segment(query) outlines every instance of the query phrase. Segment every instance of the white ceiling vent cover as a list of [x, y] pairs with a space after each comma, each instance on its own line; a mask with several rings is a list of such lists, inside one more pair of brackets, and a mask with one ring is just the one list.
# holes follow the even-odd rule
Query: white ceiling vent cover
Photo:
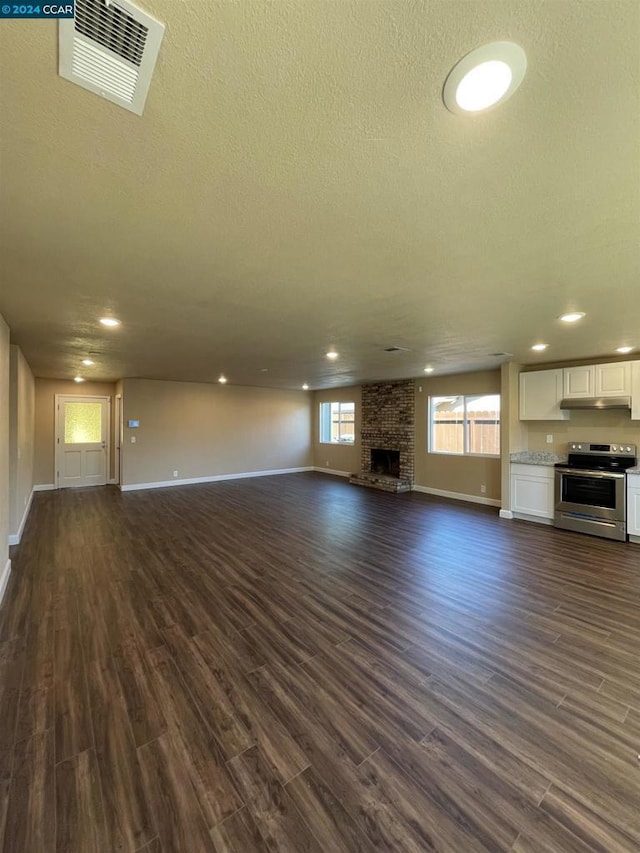
[[61, 76], [137, 114], [142, 115], [157, 57], [164, 33], [165, 26], [127, 0], [75, 0], [75, 19], [59, 20], [59, 72]]

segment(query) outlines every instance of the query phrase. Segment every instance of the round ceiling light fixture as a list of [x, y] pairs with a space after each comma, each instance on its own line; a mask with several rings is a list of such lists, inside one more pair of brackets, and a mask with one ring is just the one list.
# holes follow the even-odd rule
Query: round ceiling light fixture
[[79, 383], [81, 383], [85, 381], [83, 377], [79, 376], [75, 376], [74, 378], [74, 382]]
[[224, 375], [220, 375], [218, 382], [221, 384], [226, 384], [228, 380], [227, 379]]
[[86, 358], [82, 360], [82, 364], [86, 366], [92, 366], [94, 365], [94, 361], [88, 358]]
[[444, 84], [443, 99], [446, 106], [451, 112], [461, 115], [483, 111], [503, 103], [516, 91], [523, 79], [527, 68], [527, 59], [524, 50], [514, 42], [498, 41], [478, 47], [465, 56], [453, 67]]
[[431, 373], [435, 370], [434, 369], [432, 366], [428, 366], [424, 368], [424, 372], [427, 373]]
[[632, 346], [621, 346], [616, 349], [617, 354], [618, 353], [623, 354], [627, 354], [631, 352], [632, 352], [633, 348]]
[[574, 323], [586, 316], [584, 312], [571, 312], [561, 315], [559, 318], [562, 322], [569, 323], [569, 324]]
[[302, 386], [302, 390], [309, 390], [309, 385], [306, 383], [305, 382]]
[[103, 326], [108, 327], [116, 327], [121, 325], [120, 321], [116, 318], [106, 316], [108, 317], [102, 317], [99, 321]]
[[547, 344], [543, 343], [539, 343], [531, 346], [532, 351], [540, 352], [545, 351], [548, 346]]
[[333, 360], [337, 359], [339, 354], [335, 350], [331, 350], [326, 353], [326, 357], [331, 360]]

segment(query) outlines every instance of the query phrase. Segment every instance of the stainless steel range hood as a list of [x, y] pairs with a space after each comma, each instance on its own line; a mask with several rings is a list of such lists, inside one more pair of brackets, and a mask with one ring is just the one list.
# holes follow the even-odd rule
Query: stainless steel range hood
[[561, 400], [560, 407], [563, 410], [590, 410], [613, 409], [625, 409], [627, 410], [631, 408], [631, 397], [601, 397], [599, 398], [569, 398]]

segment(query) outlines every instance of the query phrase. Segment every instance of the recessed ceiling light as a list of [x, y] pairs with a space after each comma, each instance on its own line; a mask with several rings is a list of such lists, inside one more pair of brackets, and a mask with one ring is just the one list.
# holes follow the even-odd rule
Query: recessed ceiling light
[[336, 351], [332, 350], [326, 353], [326, 357], [333, 360], [337, 359], [339, 354]]
[[539, 344], [532, 345], [531, 348], [534, 351], [540, 352], [545, 350], [548, 346], [547, 344], [543, 343], [537, 343]]
[[80, 383], [86, 381], [80, 376], [76, 376], [75, 378], [74, 376], [74, 380], [76, 383]]
[[111, 317], [102, 317], [99, 322], [106, 327], [116, 327], [121, 324], [119, 320], [115, 318]]
[[432, 373], [434, 370], [434, 368], [430, 366], [428, 366], [424, 368], [424, 372], [427, 373]]
[[621, 346], [616, 349], [616, 353], [617, 352], [621, 354], [626, 354], [630, 353], [633, 349], [633, 347], [631, 346]]
[[86, 366], [90, 366], [94, 365], [94, 362], [90, 359], [87, 358], [82, 360], [82, 364]]
[[585, 316], [585, 312], [570, 312], [560, 316], [559, 319], [566, 323], [573, 323], [578, 321]]
[[474, 113], [488, 109], [505, 101], [514, 93], [521, 83], [527, 68], [526, 54], [520, 46], [512, 42], [499, 41], [484, 45], [472, 51], [460, 60], [450, 72], [445, 82], [443, 93], [444, 103], [451, 112], [458, 114]]
[[307, 390], [309, 390], [309, 385], [306, 383], [305, 382], [302, 386], [302, 389], [306, 391]]
[[218, 380], [218, 382], [222, 384], [226, 384], [227, 382], [227, 378], [223, 375], [221, 375]]

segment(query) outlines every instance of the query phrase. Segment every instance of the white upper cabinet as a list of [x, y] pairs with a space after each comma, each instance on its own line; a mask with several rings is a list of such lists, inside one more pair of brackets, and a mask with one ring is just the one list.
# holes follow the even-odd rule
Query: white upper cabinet
[[596, 396], [596, 365], [586, 365], [577, 367], [565, 368], [563, 372], [564, 376], [564, 398], [587, 398]]
[[640, 420], [640, 361], [635, 361], [631, 363], [630, 372], [631, 396], [632, 403], [631, 420]]
[[528, 372], [520, 374], [519, 413], [520, 420], [565, 420], [569, 418], [569, 412], [560, 410], [559, 404], [563, 394], [563, 370], [559, 369]]
[[630, 375], [630, 362], [620, 362], [600, 365], [596, 365], [596, 397], [605, 397], [630, 396], [631, 392]]

